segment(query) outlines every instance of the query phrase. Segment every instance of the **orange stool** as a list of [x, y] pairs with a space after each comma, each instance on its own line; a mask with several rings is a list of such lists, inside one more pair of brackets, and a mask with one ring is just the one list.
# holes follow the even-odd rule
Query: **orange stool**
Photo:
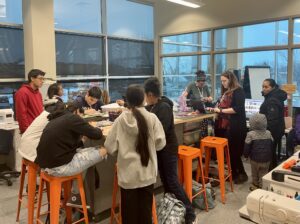
[[[231, 169], [230, 156], [228, 142], [229, 141], [225, 138], [215, 137], [213, 136], [207, 136], [201, 140], [201, 151], [205, 153], [205, 178], [208, 179], [213, 179], [208, 177], [210, 158], [211, 160], [211, 149], [215, 149], [216, 150], [218, 166], [219, 179], [214, 179], [220, 182], [220, 186], [221, 196], [222, 203], [225, 203], [225, 182], [229, 177], [231, 188], [232, 193], [233, 191], [232, 173]], [[225, 175], [224, 154], [225, 153], [226, 158], [228, 173], [229, 174]]]
[[28, 224], [32, 224], [34, 219], [34, 201], [36, 193], [36, 182], [37, 174], [39, 171], [39, 166], [35, 163], [23, 158], [22, 161], [21, 173], [20, 178], [20, 185], [18, 199], [18, 204], [16, 222], [20, 222], [19, 221], [20, 210], [23, 198], [23, 193], [25, 177], [26, 173], [28, 173], [28, 201], [27, 205], [28, 211], [28, 221], [27, 219]]
[[[117, 195], [119, 190], [117, 174], [117, 164], [115, 167], [114, 174], [114, 178], [113, 189], [112, 198], [111, 217], [110, 224], [113, 224], [114, 219], [118, 224], [122, 224], [121, 211], [121, 203], [119, 199], [119, 206], [117, 203]], [[158, 224], [157, 218], [156, 207], [155, 197], [153, 194], [152, 212], [152, 214], [153, 224]], [[117, 207], [119, 211], [117, 214], [116, 209]]]
[[79, 223], [83, 221], [88, 224], [88, 215], [86, 205], [86, 201], [83, 183], [82, 175], [80, 174], [75, 175], [71, 176], [61, 177], [57, 177], [51, 176], [45, 172], [41, 170], [40, 178], [39, 195], [38, 200], [37, 219], [37, 223], [42, 223], [40, 219], [40, 214], [42, 199], [44, 183], [48, 184], [50, 191], [50, 212], [45, 212], [50, 214], [50, 224], [59, 224], [59, 213], [60, 207], [61, 191], [62, 185], [64, 190], [64, 200], [62, 206], [66, 211], [67, 222], [68, 224], [72, 223], [72, 207], [66, 206], [67, 200], [69, 199], [71, 191], [71, 187], [72, 181], [77, 180], [79, 188], [82, 205], [82, 211], [80, 210], [84, 215], [84, 217], [73, 223]]
[[[178, 166], [178, 174], [180, 182], [184, 183], [186, 193], [191, 202], [193, 198], [202, 193], [203, 193], [205, 201], [206, 209], [206, 211], [208, 211], [208, 207], [206, 194], [206, 190], [204, 177], [203, 172], [202, 158], [202, 154], [200, 149], [188, 146], [182, 145], [181, 146], [180, 144], [178, 153], [179, 157]], [[201, 177], [201, 182], [202, 186], [201, 190], [194, 195], [192, 193], [192, 163], [194, 159], [198, 159], [197, 175], [196, 179], [198, 183], [199, 181], [200, 175]]]

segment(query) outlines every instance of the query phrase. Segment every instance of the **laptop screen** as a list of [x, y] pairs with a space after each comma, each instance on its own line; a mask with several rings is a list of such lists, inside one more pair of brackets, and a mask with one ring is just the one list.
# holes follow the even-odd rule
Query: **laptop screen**
[[245, 105], [246, 117], [248, 119], [254, 114], [259, 112], [260, 107], [263, 102], [263, 100], [246, 99], [245, 101]]

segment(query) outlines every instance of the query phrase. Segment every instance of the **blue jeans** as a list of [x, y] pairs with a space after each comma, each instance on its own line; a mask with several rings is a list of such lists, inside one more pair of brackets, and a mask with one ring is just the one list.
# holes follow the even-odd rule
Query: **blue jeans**
[[178, 155], [167, 151], [165, 149], [157, 152], [158, 163], [158, 167], [160, 175], [160, 177], [164, 187], [165, 193], [173, 193], [176, 197], [176, 198], [184, 203], [186, 210], [186, 214], [185, 219], [190, 221], [194, 220], [196, 216], [195, 215], [194, 209], [182, 186], [180, 184], [178, 180], [177, 166], [178, 166]]
[[[101, 161], [103, 159], [100, 155], [99, 150], [93, 147], [89, 147], [91, 148], [79, 148], [76, 150], [77, 152], [74, 156], [72, 160], [68, 163], [64, 165], [58, 167], [52, 168], [46, 168], [45, 170], [49, 175], [61, 177], [64, 176], [70, 176], [75, 175], [82, 172], [82, 176], [84, 180], [86, 174], [86, 170], [90, 167]], [[72, 188], [72, 193], [76, 193], [75, 194], [79, 193], [78, 185], [77, 185], [75, 181], [73, 181]]]

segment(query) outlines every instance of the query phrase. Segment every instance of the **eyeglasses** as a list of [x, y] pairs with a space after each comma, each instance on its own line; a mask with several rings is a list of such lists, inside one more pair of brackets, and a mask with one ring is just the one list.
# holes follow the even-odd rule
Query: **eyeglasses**
[[39, 81], [44, 81], [46, 79], [43, 77], [37, 77], [35, 78], [41, 80]]

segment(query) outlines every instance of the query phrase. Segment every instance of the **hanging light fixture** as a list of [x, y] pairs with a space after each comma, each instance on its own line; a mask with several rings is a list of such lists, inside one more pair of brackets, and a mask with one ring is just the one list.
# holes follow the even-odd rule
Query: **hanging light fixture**
[[182, 5], [193, 8], [198, 8], [203, 6], [205, 4], [200, 1], [199, 0], [197, 1], [193, 0], [195, 1], [188, 0], [190, 1], [184, 0], [167, 0], [167, 1]]

